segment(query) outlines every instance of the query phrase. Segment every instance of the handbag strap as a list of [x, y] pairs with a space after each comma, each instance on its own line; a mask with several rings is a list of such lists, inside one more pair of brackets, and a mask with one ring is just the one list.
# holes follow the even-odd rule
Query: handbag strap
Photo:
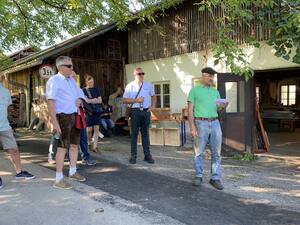
[[[140, 92], [142, 88], [143, 84], [143, 81], [142, 83], [134, 99], [136, 99]], [[132, 108], [132, 105], [135, 103], [130, 104], [130, 107], [128, 108]]]

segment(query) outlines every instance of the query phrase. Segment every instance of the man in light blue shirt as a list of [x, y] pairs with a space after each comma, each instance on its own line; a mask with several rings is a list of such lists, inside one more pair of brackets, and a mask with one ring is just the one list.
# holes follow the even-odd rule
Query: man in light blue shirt
[[135, 68], [133, 72], [135, 79], [130, 83], [126, 87], [123, 96], [123, 103], [130, 105], [131, 111], [131, 126], [132, 130], [131, 149], [131, 157], [129, 161], [132, 165], [136, 163], [137, 151], [137, 140], [139, 128], [141, 131], [142, 142], [144, 153], [144, 160], [149, 163], [154, 163], [153, 159], [150, 152], [149, 145], [148, 128], [150, 123], [151, 109], [155, 107], [156, 103], [156, 97], [154, 91], [153, 85], [143, 80], [145, 74], [141, 68]]
[[[12, 102], [11, 97], [9, 92], [2, 84], [2, 82], [4, 78], [4, 76], [0, 76], [0, 131], [0, 142], [2, 145], [3, 149], [7, 151], [10, 155], [11, 160], [15, 168], [16, 174], [16, 179], [32, 179], [36, 177], [26, 171], [22, 171], [21, 166], [20, 153], [10, 125], [7, 116], [7, 112], [8, 106], [12, 104]], [[2, 180], [0, 177], [0, 189], [2, 186]]]

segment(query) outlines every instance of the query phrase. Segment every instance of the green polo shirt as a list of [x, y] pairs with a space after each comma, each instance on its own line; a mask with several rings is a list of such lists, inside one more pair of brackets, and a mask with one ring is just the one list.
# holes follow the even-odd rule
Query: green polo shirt
[[218, 117], [217, 109], [217, 105], [215, 104], [215, 100], [220, 98], [220, 95], [217, 89], [213, 87], [207, 87], [203, 85], [200, 85], [190, 90], [188, 97], [188, 102], [191, 102], [194, 106], [194, 117], [212, 118], [217, 117]]

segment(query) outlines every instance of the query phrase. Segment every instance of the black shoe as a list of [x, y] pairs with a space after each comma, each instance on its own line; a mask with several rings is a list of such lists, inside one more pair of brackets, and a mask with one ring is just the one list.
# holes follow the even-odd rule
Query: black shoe
[[132, 164], [136, 164], [136, 158], [130, 158], [129, 163]]
[[3, 183], [1, 177], [0, 178], [0, 190], [3, 186]]
[[154, 164], [155, 161], [153, 159], [151, 155], [147, 156], [145, 156], [144, 161], [145, 161], [151, 164]]
[[221, 182], [220, 180], [212, 180], [212, 178], [209, 182], [213, 187], [219, 190], [223, 190], [224, 188], [224, 187]]
[[36, 178], [35, 177], [35, 176], [31, 174], [26, 171], [21, 171], [20, 173], [16, 174], [16, 179], [24, 179], [28, 180]]
[[194, 186], [200, 186], [202, 183], [202, 177], [195, 177], [194, 180], [194, 184], [193, 182]]
[[86, 159], [88, 160], [82, 160], [82, 163], [83, 165], [92, 166], [96, 165], [98, 163], [96, 161], [91, 159]]

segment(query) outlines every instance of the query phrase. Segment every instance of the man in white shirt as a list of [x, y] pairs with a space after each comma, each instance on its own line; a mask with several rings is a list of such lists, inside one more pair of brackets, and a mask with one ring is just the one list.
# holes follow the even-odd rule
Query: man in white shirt
[[131, 126], [132, 130], [131, 149], [131, 157], [129, 161], [132, 165], [136, 163], [137, 151], [137, 140], [139, 128], [141, 131], [142, 142], [144, 153], [144, 160], [149, 163], [155, 163], [151, 155], [149, 145], [148, 129], [150, 123], [151, 109], [155, 107], [156, 103], [156, 97], [154, 92], [154, 88], [152, 84], [144, 81], [144, 77], [145, 73], [143, 72], [142, 68], [135, 68], [133, 73], [135, 80], [128, 84], [125, 89], [123, 96], [123, 103], [128, 104], [131, 108]]
[[64, 160], [66, 152], [69, 148], [70, 163], [69, 178], [80, 181], [84, 181], [87, 179], [77, 172], [76, 166], [78, 154], [78, 147], [80, 140], [80, 129], [75, 129], [75, 115], [78, 111], [78, 107], [82, 105], [82, 101], [85, 97], [81, 89], [77, 85], [72, 76], [74, 74], [72, 60], [69, 56], [61, 56], [56, 59], [56, 66], [58, 70], [58, 73], [49, 79], [46, 85], [46, 95], [48, 103], [48, 109], [53, 124], [53, 128], [59, 138], [56, 156], [56, 180], [53, 186], [54, 188], [69, 189], [73, 187], [64, 180], [63, 171]]
[[[35, 176], [27, 172], [22, 170], [21, 167], [20, 153], [10, 125], [7, 116], [7, 110], [8, 108], [12, 103], [11, 97], [9, 92], [2, 84], [2, 82], [4, 78], [4, 76], [0, 76], [0, 131], [0, 142], [4, 150], [5, 150], [10, 154], [11, 160], [15, 168], [16, 174], [16, 179], [31, 179], [35, 178]], [[0, 176], [0, 189], [3, 185], [2, 180]]]

